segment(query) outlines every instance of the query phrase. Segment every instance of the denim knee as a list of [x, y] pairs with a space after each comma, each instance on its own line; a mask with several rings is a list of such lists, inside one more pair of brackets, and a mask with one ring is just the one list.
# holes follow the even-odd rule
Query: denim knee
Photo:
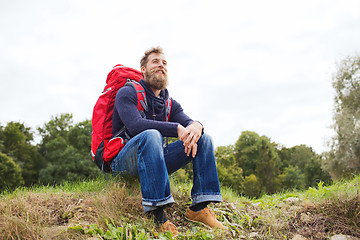
[[144, 131], [142, 137], [142, 141], [149, 141], [149, 143], [157, 144], [161, 144], [159, 145], [162, 146], [163, 140], [163, 138], [161, 134], [158, 130], [153, 129], [149, 129]]
[[204, 148], [209, 148], [213, 149], [213, 145], [214, 146], [212, 137], [209, 134], [205, 133], [200, 137], [198, 144], [198, 145], [202, 145], [206, 147]]

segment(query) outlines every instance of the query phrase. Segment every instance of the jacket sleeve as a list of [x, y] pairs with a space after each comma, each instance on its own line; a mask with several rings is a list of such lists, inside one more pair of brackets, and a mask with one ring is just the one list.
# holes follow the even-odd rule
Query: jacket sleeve
[[115, 103], [114, 107], [115, 107], [118, 113], [121, 120], [124, 124], [128, 131], [131, 137], [135, 136], [145, 130], [151, 129], [155, 129], [159, 131], [164, 137], [177, 137], [177, 127], [179, 123], [175, 122], [164, 122], [158, 121], [142, 118], [137, 108], [137, 97], [135, 89], [129, 86], [125, 86], [120, 88], [116, 96]]
[[178, 123], [185, 127], [186, 127], [192, 123], [193, 121], [191, 118], [184, 113], [183, 109], [180, 104], [176, 100], [172, 99], [172, 109], [170, 115], [169, 121]]

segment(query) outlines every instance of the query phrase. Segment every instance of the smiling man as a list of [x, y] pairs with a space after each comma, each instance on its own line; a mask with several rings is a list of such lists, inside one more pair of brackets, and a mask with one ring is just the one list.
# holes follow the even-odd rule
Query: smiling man
[[[191, 191], [192, 203], [186, 212], [185, 218], [191, 221], [200, 222], [214, 228], [224, 229], [222, 223], [217, 220], [213, 212], [207, 206], [210, 202], [222, 202], [214, 154], [214, 147], [210, 136], [204, 133], [202, 123], [193, 120], [185, 114], [180, 104], [169, 96], [167, 88], [168, 81], [167, 72], [167, 62], [162, 49], [158, 47], [146, 51], [140, 62], [143, 78], [140, 83], [146, 94], [147, 106], [142, 114], [137, 108], [138, 103], [136, 89], [131, 85], [120, 88], [116, 96], [113, 119], [113, 131], [114, 137], [121, 136], [127, 140], [126, 145], [112, 162], [111, 167], [114, 174], [126, 174], [139, 176], [141, 187], [143, 210], [153, 216], [161, 232], [170, 231], [176, 236], [178, 233], [176, 226], [168, 220], [163, 209], [174, 203], [170, 188], [169, 175], [192, 161], [193, 165], [193, 186]], [[164, 143], [164, 137], [176, 137], [180, 139], [168, 145]]]

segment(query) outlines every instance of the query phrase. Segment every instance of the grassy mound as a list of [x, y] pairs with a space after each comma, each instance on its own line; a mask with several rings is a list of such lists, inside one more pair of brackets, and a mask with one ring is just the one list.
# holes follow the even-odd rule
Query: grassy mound
[[[142, 211], [140, 187], [137, 180], [114, 179], [107, 181], [103, 179], [73, 183], [69, 183], [56, 187], [36, 187], [29, 189], [18, 189], [11, 193], [2, 193], [0, 200], [0, 239], [171, 239], [171, 233], [159, 234], [155, 225]], [[185, 212], [191, 201], [190, 194], [191, 185], [184, 183], [172, 183], [172, 191], [176, 203], [166, 210], [170, 220], [178, 226], [179, 232], [178, 239], [291, 239], [294, 235], [299, 234], [310, 239], [325, 239], [335, 234], [346, 234], [360, 238], [360, 197], [359, 193], [360, 181], [360, 175], [350, 181], [337, 183], [331, 186], [324, 186], [320, 183], [317, 188], [312, 188], [302, 192], [289, 192], [267, 196], [253, 200], [238, 196], [228, 189], [222, 189], [224, 203], [209, 206], [228, 229], [224, 232], [208, 229], [200, 225], [186, 221], [184, 217]]]

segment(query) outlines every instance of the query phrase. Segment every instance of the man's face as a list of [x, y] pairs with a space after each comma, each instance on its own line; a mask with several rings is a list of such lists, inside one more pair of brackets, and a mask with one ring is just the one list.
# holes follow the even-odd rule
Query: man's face
[[165, 58], [164, 54], [161, 54], [153, 53], [149, 55], [147, 63], [144, 67], [140, 68], [144, 76], [144, 80], [155, 90], [161, 90], [166, 88], [168, 83], [167, 70], [167, 62]]

